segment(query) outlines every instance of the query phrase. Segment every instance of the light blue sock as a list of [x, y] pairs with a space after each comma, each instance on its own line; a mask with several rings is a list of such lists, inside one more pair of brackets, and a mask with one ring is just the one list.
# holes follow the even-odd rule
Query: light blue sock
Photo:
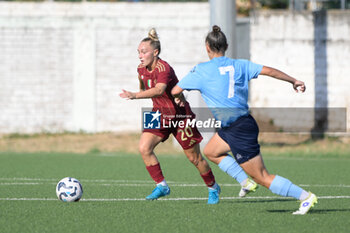
[[236, 161], [235, 159], [228, 155], [218, 164], [218, 165], [220, 169], [235, 179], [240, 183], [241, 183], [247, 179], [248, 177], [244, 171]]
[[299, 200], [302, 193], [304, 190], [298, 186], [293, 184], [292, 182], [285, 178], [280, 176], [276, 175], [274, 179], [271, 184], [269, 189], [274, 193], [279, 195], [289, 197], [293, 197]]

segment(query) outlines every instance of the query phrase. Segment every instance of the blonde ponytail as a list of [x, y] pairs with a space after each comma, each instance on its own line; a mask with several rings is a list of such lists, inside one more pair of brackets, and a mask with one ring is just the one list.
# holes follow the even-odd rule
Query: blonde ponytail
[[152, 48], [158, 50], [158, 55], [159, 55], [161, 51], [161, 47], [158, 35], [155, 28], [151, 28], [148, 34], [148, 37], [144, 38], [141, 42], [147, 42], [149, 41], [151, 46], [154, 47]]
[[150, 30], [148, 34], [148, 36], [151, 40], [155, 41], [159, 41], [159, 38], [155, 28], [154, 28], [150, 29]]

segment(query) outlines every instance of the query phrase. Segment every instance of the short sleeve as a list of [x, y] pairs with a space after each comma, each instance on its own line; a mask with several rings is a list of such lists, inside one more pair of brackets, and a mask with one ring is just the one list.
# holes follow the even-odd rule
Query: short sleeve
[[142, 68], [143, 70], [143, 66], [141, 64], [137, 67], [137, 71], [139, 75], [142, 75], [143, 73]]
[[258, 64], [248, 61], [248, 70], [249, 80], [254, 79], [252, 78], [257, 78], [259, 74], [260, 74], [263, 67], [263, 65]]
[[159, 72], [157, 76], [157, 83], [163, 83], [167, 85], [168, 85], [171, 80], [171, 74], [169, 70], [164, 71], [160, 72]]
[[198, 66], [195, 66], [183, 79], [179, 81], [178, 86], [185, 90], [200, 90], [201, 88], [201, 76], [199, 73]]

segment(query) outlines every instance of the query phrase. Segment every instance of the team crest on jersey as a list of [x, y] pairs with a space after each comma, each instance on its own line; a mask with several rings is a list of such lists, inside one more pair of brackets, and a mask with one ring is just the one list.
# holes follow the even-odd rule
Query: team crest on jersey
[[144, 76], [142, 74], [141, 77], [142, 81], [144, 78]]
[[194, 66], [190, 72], [193, 73], [196, 71], [196, 65], [195, 68]]

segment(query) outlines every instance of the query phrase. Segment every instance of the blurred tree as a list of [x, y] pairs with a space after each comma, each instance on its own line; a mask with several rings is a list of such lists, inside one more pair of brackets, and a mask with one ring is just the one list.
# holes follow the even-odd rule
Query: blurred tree
[[289, 5], [289, 0], [258, 0], [258, 4], [259, 2], [262, 8], [275, 9], [287, 9]]
[[[330, 1], [326, 1], [322, 3], [322, 8], [325, 9], [337, 9], [341, 8], [341, 0], [334, 0]], [[346, 3], [347, 1], [345, 1], [345, 7], [345, 8], [349, 8], [349, 4], [350, 4], [350, 1], [348, 1], [349, 3]]]
[[[266, 9], [288, 9], [290, 0], [236, 0], [236, 4], [237, 4], [236, 8], [239, 15], [248, 16], [250, 11], [253, 9], [265, 8]], [[30, 2], [30, 1], [34, 2], [43, 1], [56, 1], [79, 2], [83, 1], [98, 2], [207, 2], [210, 0], [0, 0], [1, 1], [26, 1]], [[340, 9], [342, 0], [316, 0], [321, 7], [321, 9]], [[345, 8], [348, 9], [350, 8], [350, 0], [345, 0]], [[302, 0], [306, 3], [312, 0]]]

